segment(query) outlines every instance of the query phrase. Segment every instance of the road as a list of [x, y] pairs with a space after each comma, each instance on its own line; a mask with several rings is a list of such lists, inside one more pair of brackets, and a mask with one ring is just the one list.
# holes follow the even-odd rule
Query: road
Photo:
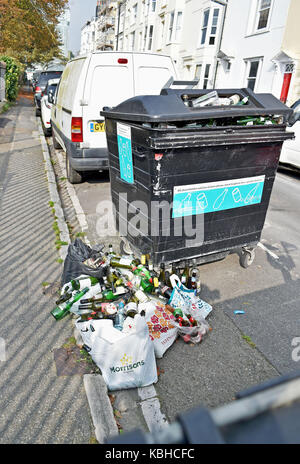
[[[161, 374], [155, 387], [161, 402], [162, 410], [170, 421], [174, 420], [177, 414], [200, 404], [212, 407], [231, 401], [237, 392], [276, 376], [299, 368], [300, 364], [292, 359], [292, 340], [300, 334], [299, 310], [300, 256], [299, 246], [300, 240], [299, 222], [300, 212], [299, 196], [300, 192], [300, 175], [281, 171], [277, 175], [261, 240], [262, 246], [257, 248], [255, 262], [247, 269], [240, 268], [238, 255], [230, 255], [225, 260], [201, 266], [202, 298], [212, 304], [214, 309], [208, 319], [213, 330], [199, 346], [186, 345], [182, 340], [177, 341], [157, 363]], [[104, 214], [103, 201], [110, 201], [109, 177], [107, 173], [96, 173], [88, 176], [83, 184], [73, 186], [88, 223], [87, 235], [91, 243], [112, 243], [117, 246], [118, 238], [110, 236], [101, 236]], [[235, 315], [234, 310], [245, 310], [244, 315]]]

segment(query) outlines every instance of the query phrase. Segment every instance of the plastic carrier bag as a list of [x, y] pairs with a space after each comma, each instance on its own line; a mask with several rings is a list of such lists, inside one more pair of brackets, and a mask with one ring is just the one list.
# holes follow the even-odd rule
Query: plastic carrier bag
[[157, 302], [152, 301], [152, 302], [141, 304], [139, 306], [139, 310], [144, 309], [145, 311], [145, 319], [147, 323], [149, 331], [149, 335], [154, 345], [155, 354], [157, 358], [162, 358], [165, 352], [175, 341], [178, 335], [178, 329], [174, 323], [175, 319], [171, 312], [168, 311], [163, 303]]
[[179, 335], [183, 338], [185, 342], [200, 343], [203, 337], [210, 329], [209, 325], [205, 320], [208, 314], [212, 311], [212, 307], [197, 296], [194, 290], [189, 290], [182, 284], [177, 276], [172, 276], [173, 291], [169, 300], [169, 305], [176, 309], [181, 309], [185, 320], [188, 320], [187, 315], [190, 315], [197, 322], [197, 326], [182, 326], [176, 320], [173, 324], [177, 327]]
[[89, 267], [83, 263], [94, 254], [102, 250], [103, 246], [99, 245], [96, 249], [93, 249], [87, 245], [80, 239], [76, 238], [74, 242], [69, 245], [67, 255], [64, 262], [64, 267], [61, 282], [62, 287], [66, 283], [74, 279], [83, 274], [99, 278], [103, 277], [103, 272], [102, 268], [96, 269]]
[[201, 322], [205, 319], [212, 310], [212, 306], [201, 299], [196, 295], [194, 290], [190, 290], [182, 284], [177, 276], [171, 276], [171, 281], [173, 285], [173, 291], [169, 300], [169, 305], [175, 308], [179, 308], [183, 310], [186, 314], [190, 314], [196, 321]]
[[[96, 328], [95, 321], [83, 323], [76, 323], [77, 328], [81, 325], [80, 331], [88, 329], [83, 338], [91, 343], [89, 352], [97, 366], [101, 369], [102, 375], [106, 383], [109, 390], [115, 390], [147, 386], [157, 382], [157, 370], [153, 343], [150, 340], [148, 327], [144, 317], [137, 315], [135, 317], [135, 331], [127, 334], [121, 332], [115, 329], [112, 324], [100, 325]], [[92, 326], [95, 330], [92, 334], [88, 334]]]

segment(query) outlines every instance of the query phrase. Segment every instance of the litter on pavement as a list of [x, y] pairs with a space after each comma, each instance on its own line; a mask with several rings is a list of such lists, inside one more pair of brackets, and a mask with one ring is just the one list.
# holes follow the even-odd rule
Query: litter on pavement
[[197, 268], [189, 269], [187, 265], [181, 272], [173, 265], [169, 272], [162, 262], [159, 273], [155, 271], [149, 255], [142, 255], [140, 259], [131, 255], [121, 256], [116, 254], [110, 244], [107, 252], [102, 245], [92, 249], [78, 238], [69, 247], [64, 266], [61, 293], [51, 314], [57, 321], [69, 314], [76, 316], [76, 326], [82, 337], [85, 349], [99, 368], [109, 389], [113, 390], [145, 386], [157, 382], [156, 358], [161, 358], [179, 336], [187, 343], [198, 344], [211, 329], [205, 319], [212, 310], [211, 306], [200, 298], [200, 276]]

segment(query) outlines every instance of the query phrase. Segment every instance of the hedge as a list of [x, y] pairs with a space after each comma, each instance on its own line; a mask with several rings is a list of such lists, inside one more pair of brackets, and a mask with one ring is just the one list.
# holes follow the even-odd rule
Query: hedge
[[0, 61], [4, 61], [6, 64], [6, 72], [5, 76], [6, 90], [6, 97], [8, 101], [12, 101], [16, 100], [18, 94], [18, 90], [19, 86], [18, 86], [21, 69], [18, 63], [12, 58], [8, 56], [0, 56]]

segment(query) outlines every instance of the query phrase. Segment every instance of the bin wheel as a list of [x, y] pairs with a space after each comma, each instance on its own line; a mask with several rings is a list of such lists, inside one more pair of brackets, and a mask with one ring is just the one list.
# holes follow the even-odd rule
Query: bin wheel
[[255, 257], [255, 253], [254, 250], [243, 250], [241, 255], [240, 258], [240, 265], [244, 268], [248, 268], [253, 262]]
[[120, 245], [120, 249], [121, 255], [126, 254], [124, 255], [129, 255], [133, 254], [129, 244], [126, 242], [122, 240], [121, 239]]

